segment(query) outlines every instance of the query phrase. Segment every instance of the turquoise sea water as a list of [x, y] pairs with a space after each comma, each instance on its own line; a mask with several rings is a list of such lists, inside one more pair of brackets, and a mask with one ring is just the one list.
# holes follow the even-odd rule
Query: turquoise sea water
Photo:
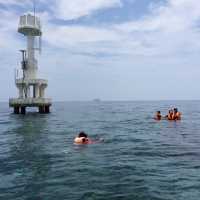
[[[30, 113], [25, 116], [13, 115], [6, 104], [2, 103], [0, 105], [0, 199], [5, 200], [82, 200], [186, 200], [198, 200], [200, 196], [200, 101], [160, 101], [156, 102], [71, 102], [55, 103], [51, 114], [45, 115]], [[155, 122], [152, 118], [154, 111], [161, 110], [164, 114], [172, 106], [176, 106], [184, 114], [182, 122], [171, 122], [167, 121]], [[81, 130], [85, 130], [93, 139], [104, 138], [104, 142], [98, 144], [78, 146], [73, 144], [74, 137]]]

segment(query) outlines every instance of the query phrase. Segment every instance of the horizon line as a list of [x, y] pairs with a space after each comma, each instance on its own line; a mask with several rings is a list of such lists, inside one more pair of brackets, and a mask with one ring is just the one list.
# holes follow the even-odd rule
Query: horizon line
[[[91, 100], [56, 100], [52, 102], [55, 103], [70, 102], [98, 102], [96, 103], [105, 102], [150, 102], [165, 101], [200, 101], [200, 99], [162, 99], [158, 100], [160, 99], [144, 100], [106, 100], [98, 99], [98, 101], [95, 100], [97, 99], [93, 99]], [[10, 101], [1, 101], [0, 99], [0, 103], [7, 103]]]

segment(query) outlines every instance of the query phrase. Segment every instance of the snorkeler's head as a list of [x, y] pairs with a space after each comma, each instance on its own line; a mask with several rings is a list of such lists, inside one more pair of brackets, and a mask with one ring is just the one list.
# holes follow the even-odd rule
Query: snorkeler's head
[[86, 133], [82, 131], [82, 132], [79, 133], [78, 137], [83, 137], [87, 138], [88, 137]]
[[161, 114], [161, 111], [157, 111], [157, 114]]

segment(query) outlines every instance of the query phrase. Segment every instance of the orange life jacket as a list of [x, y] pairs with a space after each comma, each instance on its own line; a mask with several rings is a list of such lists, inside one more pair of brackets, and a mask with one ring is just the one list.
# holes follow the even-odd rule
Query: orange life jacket
[[173, 114], [171, 113], [170, 115], [170, 112], [167, 116], [168, 120], [173, 120]]
[[176, 113], [176, 118], [177, 120], [181, 120], [181, 113], [179, 112]]
[[79, 144], [84, 144], [88, 142], [88, 138], [82, 137], [77, 137], [74, 139], [74, 143]]

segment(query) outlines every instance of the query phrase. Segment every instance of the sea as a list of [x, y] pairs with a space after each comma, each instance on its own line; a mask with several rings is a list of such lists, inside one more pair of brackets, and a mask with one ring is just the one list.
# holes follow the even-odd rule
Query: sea
[[[41, 114], [30, 111], [27, 115], [14, 115], [6, 103], [0, 103], [0, 200], [7, 200], [200, 200], [200, 101], [122, 101], [93, 101], [89, 102], [54, 102], [50, 114]], [[154, 113], [159, 109], [164, 116], [172, 107], [177, 107], [183, 115], [181, 121], [153, 120]], [[88, 145], [75, 145], [73, 141], [75, 137], [80, 131], [85, 131], [92, 139], [100, 142]]]

